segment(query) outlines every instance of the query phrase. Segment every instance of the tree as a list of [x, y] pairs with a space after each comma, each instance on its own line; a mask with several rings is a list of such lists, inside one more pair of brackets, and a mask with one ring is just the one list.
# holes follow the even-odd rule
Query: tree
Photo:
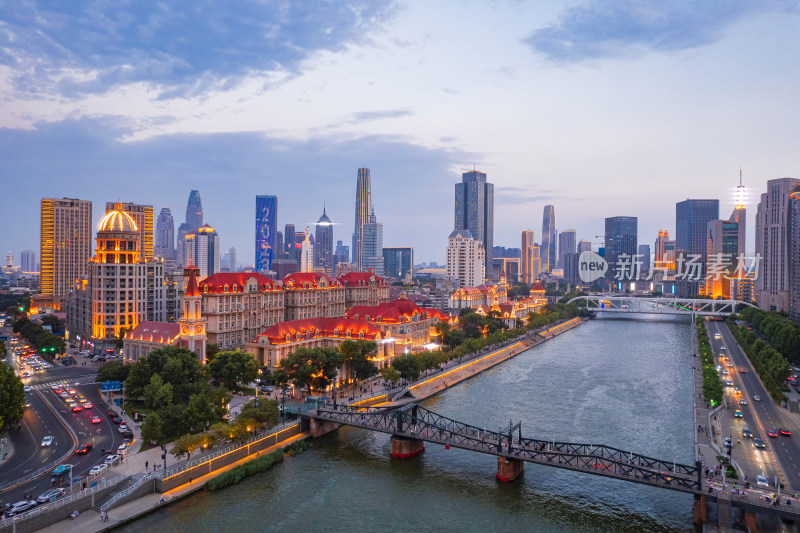
[[378, 370], [374, 363], [368, 359], [367, 355], [377, 350], [377, 344], [372, 341], [360, 339], [358, 340], [345, 340], [338, 349], [344, 357], [344, 361], [350, 369], [355, 371], [358, 378], [365, 379], [373, 376], [377, 374]]
[[402, 378], [406, 379], [415, 380], [419, 377], [421, 370], [419, 366], [419, 360], [410, 354], [404, 354], [392, 360], [392, 365]]
[[63, 332], [63, 323], [57, 316], [53, 315], [45, 315], [42, 319], [42, 324], [45, 326], [50, 326], [53, 333]]
[[465, 335], [462, 331], [455, 329], [451, 329], [443, 334], [442, 339], [443, 344], [447, 346], [451, 351], [461, 344], [465, 339]]
[[154, 374], [151, 378], [149, 383], [145, 388], [143, 393], [145, 405], [151, 409], [157, 409], [171, 405], [173, 397], [173, 389], [171, 383], [164, 383], [160, 375]]
[[109, 361], [101, 366], [98, 371], [97, 381], [103, 382], [106, 381], [126, 381], [131, 371], [132, 365], [125, 365], [120, 361]]
[[247, 402], [242, 408], [239, 414], [236, 418], [237, 422], [241, 422], [254, 424], [257, 429], [266, 428], [268, 429], [277, 425], [279, 418], [278, 402], [273, 400], [260, 399], [258, 407], [255, 406], [255, 401]]
[[141, 435], [143, 440], [152, 444], [156, 443], [163, 437], [163, 423], [161, 417], [155, 412], [148, 415], [142, 425]]
[[0, 433], [7, 432], [19, 424], [24, 414], [25, 397], [24, 386], [12, 368], [9, 367], [4, 364], [0, 364]]
[[210, 363], [219, 352], [219, 348], [218, 344], [212, 343], [207, 343], [206, 348], [206, 363]]
[[211, 375], [214, 379], [224, 382], [226, 387], [231, 388], [235, 386], [237, 382], [248, 383], [252, 382], [258, 376], [259, 366], [251, 354], [237, 350], [238, 351], [226, 351], [217, 353], [213, 360], [208, 364]]
[[186, 454], [189, 459], [192, 452], [199, 446], [198, 440], [195, 436], [189, 435], [183, 435], [175, 440], [170, 451], [176, 458]]
[[483, 317], [473, 311], [464, 314], [459, 317], [459, 323], [466, 337], [473, 339], [482, 337], [483, 333]]
[[153, 372], [147, 363], [146, 358], [142, 358], [133, 365], [131, 365], [125, 382], [126, 394], [132, 398], [138, 398], [143, 395], [144, 389], [149, 383], [152, 376]]
[[299, 348], [280, 362], [280, 369], [284, 372], [287, 382], [293, 382], [296, 386], [305, 387], [309, 390], [314, 388], [323, 389], [329, 385], [343, 363], [343, 355], [335, 348]]
[[401, 376], [395, 368], [391, 366], [387, 366], [380, 370], [380, 372], [384, 380], [386, 380], [394, 384], [399, 380]]

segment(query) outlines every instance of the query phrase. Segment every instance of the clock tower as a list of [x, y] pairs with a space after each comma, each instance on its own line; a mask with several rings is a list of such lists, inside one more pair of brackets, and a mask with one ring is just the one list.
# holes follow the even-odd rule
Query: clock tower
[[181, 299], [181, 317], [178, 321], [180, 329], [180, 346], [184, 347], [195, 353], [202, 364], [206, 363], [206, 326], [207, 320], [201, 315], [201, 305], [202, 297], [198, 285], [197, 278], [200, 269], [191, 264], [184, 271], [184, 277], [188, 279], [185, 291]]

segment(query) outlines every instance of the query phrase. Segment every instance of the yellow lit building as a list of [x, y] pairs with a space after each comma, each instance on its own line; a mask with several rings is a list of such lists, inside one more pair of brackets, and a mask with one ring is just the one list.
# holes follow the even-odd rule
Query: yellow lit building
[[153, 258], [154, 221], [153, 209], [153, 205], [140, 205], [129, 203], [116, 204], [112, 202], [107, 202], [105, 207], [106, 213], [116, 209], [116, 206], [121, 206], [123, 211], [129, 214], [135, 222], [138, 228], [140, 244], [139, 245], [140, 254], [144, 260], [149, 260]]

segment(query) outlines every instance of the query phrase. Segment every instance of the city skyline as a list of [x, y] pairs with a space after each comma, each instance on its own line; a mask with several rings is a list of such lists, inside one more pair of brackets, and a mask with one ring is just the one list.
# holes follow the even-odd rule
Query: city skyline
[[[752, 211], [768, 180], [796, 175], [798, 165], [796, 119], [790, 87], [798, 86], [798, 58], [788, 54], [798, 20], [797, 8], [776, 3], [708, 3], [703, 10], [644, 2], [633, 6], [549, 3], [479, 6], [459, 10], [464, 22], [505, 28], [465, 42], [454, 27], [443, 30], [454, 6], [386, 3], [361, 4], [354, 8], [295, 5], [279, 20], [269, 6], [250, 6], [214, 30], [249, 43], [223, 63], [212, 53], [219, 40], [190, 39], [194, 49], [171, 48], [166, 60], [160, 55], [173, 35], [185, 35], [190, 24], [204, 28], [222, 6], [197, 7], [186, 25], [151, 26], [151, 38], [142, 42], [130, 26], [106, 26], [79, 7], [74, 14], [35, 4], [4, 9], [9, 52], [0, 58], [0, 80], [8, 97], [0, 106], [0, 171], [12, 191], [0, 199], [0, 210], [18, 213], [0, 244], [17, 258], [24, 249], [37, 249], [36, 207], [42, 197], [67, 197], [93, 201], [96, 230], [104, 202], [120, 201], [169, 209], [179, 219], [188, 190], [199, 190], [205, 199], [205, 213], [228, 246], [242, 251], [241, 263], [254, 263], [252, 213], [229, 208], [230, 183], [248, 203], [258, 194], [274, 194], [282, 201], [279, 227], [289, 222], [304, 228], [320, 216], [315, 206], [326, 200], [330, 219], [343, 222], [333, 237], [349, 242], [353, 173], [359, 166], [370, 167], [386, 246], [414, 245], [417, 261], [444, 261], [453, 184], [474, 165], [495, 182], [495, 244], [514, 247], [522, 229], [535, 226], [544, 204], [556, 205], [561, 227], [576, 227], [579, 240], [602, 234], [604, 218], [623, 212], [639, 218], [640, 239], [652, 243], [661, 227], [673, 231], [674, 204], [687, 198], [719, 198], [722, 213], [731, 210], [740, 165], [751, 197], [746, 206]], [[143, 26], [160, 12], [148, 6], [113, 7], [100, 14], [114, 20], [126, 17]], [[261, 39], [259, 27], [247, 28], [245, 19], [274, 20], [282, 39]], [[747, 243], [752, 253], [754, 224], [749, 223]], [[33, 72], [24, 66], [35, 61], [48, 67]], [[47, 44], [29, 39], [39, 31], [48, 37]], [[298, 176], [303, 178], [304, 194], [297, 194]], [[76, 31], [88, 25], [99, 32]], [[481, 83], [470, 83], [478, 71]]]

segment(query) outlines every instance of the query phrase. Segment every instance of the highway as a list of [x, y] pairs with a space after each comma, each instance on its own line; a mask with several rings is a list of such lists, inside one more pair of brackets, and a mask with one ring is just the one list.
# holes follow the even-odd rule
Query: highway
[[[725, 398], [730, 407], [724, 410], [721, 420], [723, 431], [722, 439], [732, 434], [734, 462], [744, 470], [751, 484], [755, 485], [755, 475], [764, 475], [773, 487], [776, 478], [787, 489], [800, 490], [800, 447], [797, 440], [800, 436], [800, 424], [775, 404], [747, 358], [724, 322], [709, 321], [707, 329], [714, 355], [726, 354], [731, 360], [728, 376], [722, 376], [723, 380], [730, 379], [742, 392], [738, 395], [734, 393], [733, 387], [725, 387]], [[743, 427], [749, 428], [755, 437], [761, 438], [767, 446], [765, 450], [756, 449], [752, 439], [741, 438]], [[791, 430], [792, 436], [767, 437], [767, 431], [786, 427]], [[744, 418], [734, 418], [733, 411], [737, 408], [741, 409]], [[747, 405], [739, 405], [740, 398], [744, 398]], [[716, 333], [720, 333], [721, 339], [714, 339]], [[760, 396], [761, 401], [753, 400], [756, 395]]]

